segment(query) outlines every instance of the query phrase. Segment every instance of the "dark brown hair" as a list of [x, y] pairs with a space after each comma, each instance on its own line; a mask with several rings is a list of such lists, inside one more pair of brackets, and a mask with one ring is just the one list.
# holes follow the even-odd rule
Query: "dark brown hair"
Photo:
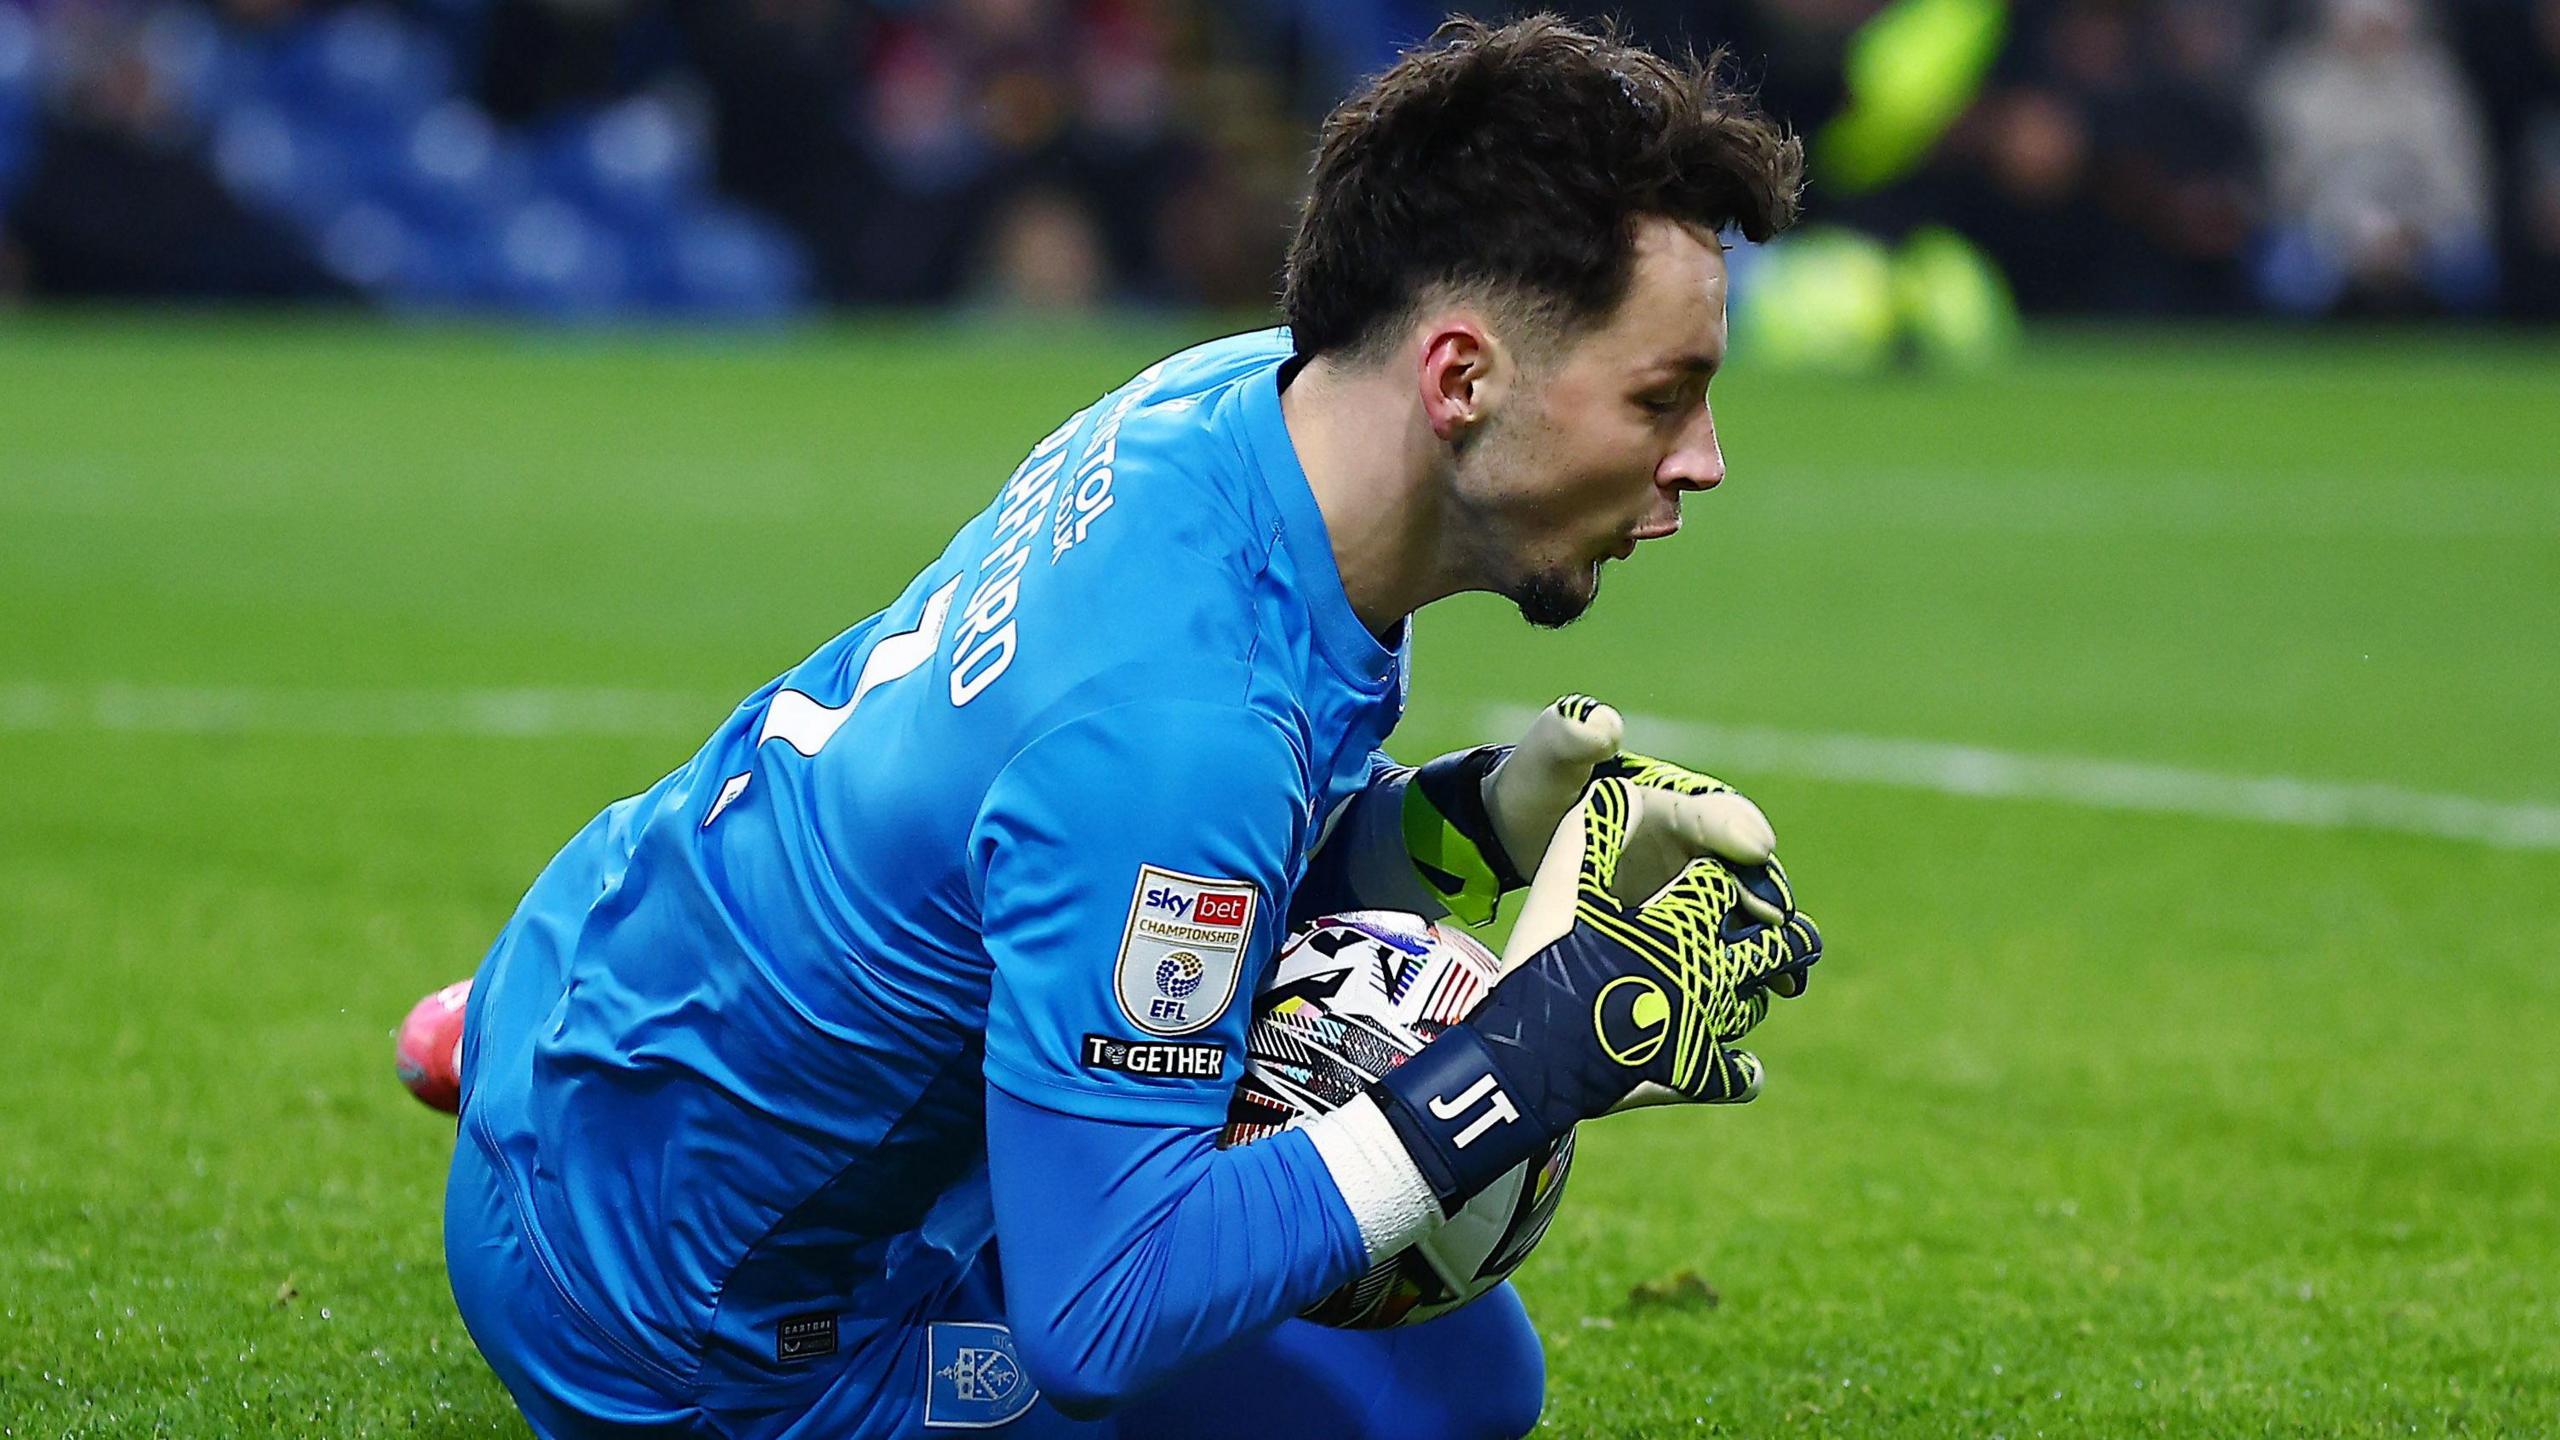
[[1669, 59], [1621, 40], [1613, 27], [1592, 32], [1544, 13], [1497, 27], [1453, 19], [1329, 115], [1287, 264], [1282, 304], [1299, 355], [1364, 352], [1435, 287], [1483, 289], [1558, 321], [1566, 333], [1613, 313], [1631, 281], [1636, 220], [1655, 215], [1764, 240], [1796, 219], [1802, 166], [1800, 143], [1722, 78], [1722, 54]]

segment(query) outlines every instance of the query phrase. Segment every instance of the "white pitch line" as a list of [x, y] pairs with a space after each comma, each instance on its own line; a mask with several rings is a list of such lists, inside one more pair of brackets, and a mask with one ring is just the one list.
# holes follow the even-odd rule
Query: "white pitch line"
[[[1635, 746], [1693, 758], [1709, 768], [1871, 784], [1965, 796], [2038, 800], [2092, 808], [2177, 814], [2324, 830], [2373, 830], [2522, 850], [2560, 850], [2560, 806], [2499, 801], [2378, 784], [2325, 782], [2284, 776], [2230, 774], [2130, 761], [2023, 753], [1924, 741], [1806, 732], [1629, 715]], [[725, 713], [726, 701], [680, 692], [563, 687], [462, 690], [360, 690], [110, 684], [70, 686], [22, 682], [0, 684], [0, 732], [210, 735], [296, 735], [377, 738], [689, 737], [707, 734]], [[1534, 713], [1521, 707], [1495, 707], [1482, 716], [1487, 734], [1516, 733]]]
[[0, 734], [96, 732], [130, 734], [505, 738], [580, 737], [644, 737], [707, 733], [727, 711], [721, 701], [682, 693], [582, 688], [520, 688], [464, 690], [364, 690], [103, 684], [90, 686], [0, 683]]
[[[1943, 743], [1834, 733], [1808, 733], [1629, 714], [1627, 720], [1632, 747], [1687, 759], [1720, 773], [1764, 773], [1981, 797], [2047, 801], [2088, 808], [2156, 812], [2313, 829], [2382, 831], [2520, 850], [2560, 850], [2560, 805], [2504, 802], [2379, 784], [2326, 782], [2278, 775], [2229, 774], [2129, 761], [2013, 752]], [[1535, 712], [1519, 707], [1496, 707], [1483, 715], [1489, 734], [1518, 733]]]

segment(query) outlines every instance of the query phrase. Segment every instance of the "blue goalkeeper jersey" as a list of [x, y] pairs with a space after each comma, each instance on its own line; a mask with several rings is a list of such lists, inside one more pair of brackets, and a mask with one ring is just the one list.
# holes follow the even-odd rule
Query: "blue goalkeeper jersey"
[[764, 1393], [795, 1375], [793, 1347], [855, 1345], [863, 1328], [903, 1325], [979, 1256], [990, 1238], [984, 1087], [1068, 1116], [1193, 1126], [1218, 1124], [1242, 1062], [1242, 1034], [1299, 879], [1329, 817], [1370, 779], [1370, 757], [1400, 717], [1408, 660], [1355, 617], [1279, 407], [1287, 334], [1272, 330], [1209, 343], [1159, 363], [1043, 438], [986, 507], [893, 601], [748, 698], [681, 769], [603, 814], [546, 869], [492, 954], [527, 957], [557, 977], [535, 1016], [489, 1021], [469, 1056], [465, 1135], [494, 1158], [542, 1265], [604, 1340], [649, 1372], [704, 1393]]

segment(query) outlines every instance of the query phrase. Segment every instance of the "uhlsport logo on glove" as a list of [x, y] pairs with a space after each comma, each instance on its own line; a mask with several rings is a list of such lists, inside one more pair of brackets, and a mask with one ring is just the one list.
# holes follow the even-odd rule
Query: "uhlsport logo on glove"
[[1603, 1053], [1613, 1062], [1628, 1068], [1641, 1068], [1659, 1054], [1668, 1033], [1672, 1010], [1667, 996], [1656, 982], [1643, 976], [1622, 976], [1608, 982], [1594, 999], [1593, 1015], [1596, 1034]]
[[1236, 995], [1258, 898], [1255, 889], [1246, 882], [1198, 876], [1150, 865], [1140, 866], [1115, 973], [1115, 997], [1127, 1018], [1150, 1035], [1168, 1037], [1193, 1033], [1212, 1024]]

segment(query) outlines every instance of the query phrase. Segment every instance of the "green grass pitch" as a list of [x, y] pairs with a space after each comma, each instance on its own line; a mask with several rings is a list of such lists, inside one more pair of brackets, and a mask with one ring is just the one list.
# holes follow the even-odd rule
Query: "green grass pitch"
[[[1058, 417], [1187, 337], [1183, 332], [863, 329], [751, 341], [133, 319], [0, 324], [0, 1435], [519, 1435], [449, 1304], [439, 1259], [438, 1192], [451, 1132], [393, 1083], [386, 1033], [413, 997], [468, 970], [540, 863], [595, 809], [674, 765], [732, 700], [889, 596]], [[1812, 992], [1761, 1032], [1771, 1088], [1747, 1110], [1646, 1114], [1593, 1127], [1556, 1231], [1520, 1277], [1550, 1357], [1554, 1435], [2539, 1435], [2560, 1418], [2560, 852], [1735, 771], [1769, 810], [1832, 952]], [[1474, 741], [1486, 708], [1584, 688], [1646, 715], [2414, 788], [2511, 805], [2560, 804], [2560, 354], [2512, 341], [2060, 335], [1996, 376], [1848, 381], [1757, 375], [1745, 353], [1717, 393], [1734, 479], [1691, 503], [1689, 532], [1614, 572], [1594, 616], [1556, 636], [1471, 600], [1423, 616], [1408, 755]], [[569, 693], [513, 735], [501, 690]]]

